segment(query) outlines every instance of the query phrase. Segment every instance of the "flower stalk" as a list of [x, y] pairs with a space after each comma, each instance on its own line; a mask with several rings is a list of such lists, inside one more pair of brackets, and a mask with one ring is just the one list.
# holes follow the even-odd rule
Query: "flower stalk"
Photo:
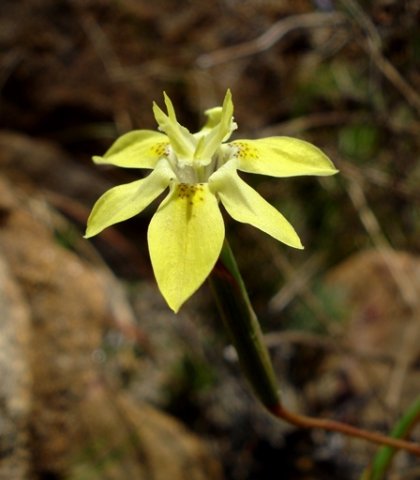
[[319, 429], [338, 432], [348, 436], [360, 438], [370, 442], [398, 449], [403, 449], [415, 455], [420, 456], [420, 445], [399, 438], [395, 438], [355, 427], [344, 423], [328, 419], [310, 417], [289, 411], [282, 403], [279, 387], [269, 354], [265, 345], [260, 325], [250, 302], [248, 294], [233, 253], [226, 239], [225, 239], [219, 259], [209, 279], [221, 317], [235, 347], [241, 367], [257, 397], [269, 412], [277, 418], [292, 424], [300, 428], [311, 429]]
[[227, 240], [225, 240], [220, 257], [209, 279], [211, 287], [215, 295], [215, 299], [223, 321], [237, 352], [240, 365], [258, 398], [269, 411], [275, 408], [280, 402], [280, 393], [271, 361], [266, 347], [264, 343], [260, 325], [250, 302], [245, 285], [240, 274], [235, 258]]

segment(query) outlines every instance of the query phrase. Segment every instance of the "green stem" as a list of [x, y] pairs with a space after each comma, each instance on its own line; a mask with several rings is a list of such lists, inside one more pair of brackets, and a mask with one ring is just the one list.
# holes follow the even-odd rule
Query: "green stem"
[[219, 260], [210, 278], [210, 283], [215, 295], [217, 304], [226, 328], [229, 333], [238, 355], [239, 362], [255, 393], [262, 403], [270, 410], [280, 403], [280, 395], [276, 378], [268, 352], [263, 340], [263, 337], [259, 323], [251, 305], [248, 295], [233, 254], [226, 239]]
[[259, 323], [251, 305], [246, 289], [231, 249], [226, 239], [220, 257], [210, 277], [210, 283], [215, 295], [218, 307], [226, 328], [236, 349], [240, 364], [256, 395], [270, 413], [276, 417], [301, 428], [317, 428], [332, 431], [359, 438], [375, 443], [386, 445], [395, 449], [404, 449], [420, 457], [420, 445], [397, 438], [391, 438], [379, 433], [368, 431], [329, 419], [315, 418], [298, 414], [287, 410], [282, 403], [276, 378], [267, 348], [264, 343], [263, 337]]

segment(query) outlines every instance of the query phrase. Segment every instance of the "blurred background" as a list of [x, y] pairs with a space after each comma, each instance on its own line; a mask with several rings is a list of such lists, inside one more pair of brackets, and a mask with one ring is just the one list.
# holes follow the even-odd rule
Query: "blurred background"
[[[227, 231], [265, 334], [287, 406], [293, 410], [336, 419], [386, 433], [418, 395], [420, 358], [420, 188], [420, 3], [416, 0], [297, 0], [220, 0], [213, 2], [161, 0], [1, 0], [0, 11], [0, 479], [93, 480], [99, 479], [182, 480], [356, 479], [372, 459], [377, 447], [332, 433], [302, 431], [270, 418], [256, 401], [240, 371], [206, 285], [174, 316], [159, 295], [151, 270], [146, 241], [147, 226], [156, 206], [89, 241], [82, 239], [88, 214], [95, 200], [111, 186], [140, 178], [143, 172], [93, 166], [90, 156], [103, 154], [116, 137], [134, 128], [156, 129], [151, 107], [153, 99], [161, 105], [163, 89], [171, 96], [181, 123], [194, 131], [201, 127], [204, 109], [221, 104], [227, 87], [232, 90], [239, 138], [285, 135], [306, 139], [326, 151], [341, 172], [335, 177], [279, 179], [251, 176], [245, 178], [292, 222], [307, 248], [296, 252], [246, 225], [236, 224], [226, 217]], [[390, 479], [419, 479], [420, 470], [413, 457], [399, 452], [388, 475]], [[420, 441], [419, 429], [411, 431], [412, 439]]]

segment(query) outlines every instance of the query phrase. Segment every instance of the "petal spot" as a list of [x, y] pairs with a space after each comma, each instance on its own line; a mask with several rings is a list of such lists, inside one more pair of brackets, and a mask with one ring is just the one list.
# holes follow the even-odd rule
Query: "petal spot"
[[258, 150], [249, 143], [245, 142], [238, 141], [233, 143], [233, 145], [235, 148], [233, 155], [235, 158], [248, 159], [258, 159], [260, 156]]
[[204, 184], [200, 183], [201, 184], [193, 184], [181, 183], [176, 186], [175, 196], [180, 199], [187, 201], [189, 205], [193, 205], [200, 201], [204, 201], [204, 197], [203, 193], [204, 189]]
[[159, 142], [155, 144], [150, 148], [150, 149], [153, 154], [159, 157], [163, 157], [168, 155], [169, 151], [168, 152], [169, 142]]

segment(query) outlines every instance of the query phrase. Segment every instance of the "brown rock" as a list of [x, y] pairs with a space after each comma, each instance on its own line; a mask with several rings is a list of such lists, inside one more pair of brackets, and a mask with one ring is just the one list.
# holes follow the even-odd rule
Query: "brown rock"
[[[117, 282], [58, 244], [51, 229], [39, 217], [44, 210], [37, 209], [37, 201], [23, 197], [20, 202], [8, 184], [2, 180], [0, 185], [5, 211], [0, 232], [0, 247], [31, 311], [31, 339], [27, 346], [30, 367], [33, 380], [31, 414], [29, 420], [31, 435], [29, 442], [32, 459], [32, 469], [37, 479], [48, 475], [67, 479], [96, 478], [150, 480], [167, 478], [200, 480], [221, 478], [220, 469], [204, 444], [172, 418], [140, 403], [134, 403], [127, 394], [116, 387], [119, 379], [111, 379], [99, 362], [95, 362], [93, 353], [101, 349], [103, 336], [111, 322], [118, 323], [119, 319], [113, 319], [111, 292], [119, 289]], [[125, 322], [129, 322], [129, 316], [124, 310]], [[21, 434], [21, 428], [16, 425], [17, 433]], [[130, 307], [125, 303], [123, 310]]]
[[193, 480], [222, 479], [219, 464], [209, 454], [206, 448], [176, 420], [143, 403], [133, 402], [126, 394], [112, 395], [100, 384], [90, 388], [83, 402], [79, 404], [79, 419], [86, 429], [75, 454], [75, 462], [68, 477], [70, 479], [88, 478], [90, 480], [102, 480], [105, 470], [109, 479], [115, 480], [128, 478], [143, 480], [189, 479]]
[[30, 325], [30, 315], [28, 307], [18, 286], [11, 276], [7, 265], [2, 257], [0, 257], [0, 407], [0, 480], [26, 480], [28, 474], [30, 463], [28, 428], [28, 422], [31, 404], [31, 392], [30, 371], [28, 361], [28, 353]]
[[[328, 283], [332, 288], [344, 301], [346, 314], [344, 320], [347, 326], [347, 338], [352, 347], [360, 351], [374, 352], [394, 356], [398, 351], [403, 340], [404, 328], [412, 316], [412, 306], [408, 305], [403, 290], [405, 284], [409, 283], [408, 288], [414, 289], [416, 298], [420, 298], [420, 258], [412, 254], [388, 250], [385, 254], [386, 258], [377, 250], [371, 250], [362, 252], [353, 256], [334, 269], [328, 276]], [[420, 301], [416, 308], [420, 308]]]
[[[345, 350], [338, 355], [330, 355], [323, 369], [341, 372], [341, 381], [336, 383], [343, 385], [343, 373], [348, 384], [347, 389], [366, 401], [366, 418], [361, 408], [357, 410], [358, 420], [384, 421], [388, 420], [392, 423], [417, 396], [420, 388], [419, 377], [415, 364], [420, 355], [420, 267], [420, 258], [412, 254], [390, 250], [385, 251], [371, 250], [356, 254], [330, 272], [326, 280], [333, 299], [340, 304], [343, 334], [342, 345]], [[388, 404], [388, 410], [383, 407]]]
[[111, 187], [110, 183], [102, 179], [92, 172], [91, 164], [84, 165], [76, 162], [61, 149], [52, 143], [34, 139], [23, 134], [7, 131], [0, 131], [0, 170], [15, 181], [30, 187], [58, 193], [67, 197], [80, 200], [82, 199], [91, 204], [106, 190]]

